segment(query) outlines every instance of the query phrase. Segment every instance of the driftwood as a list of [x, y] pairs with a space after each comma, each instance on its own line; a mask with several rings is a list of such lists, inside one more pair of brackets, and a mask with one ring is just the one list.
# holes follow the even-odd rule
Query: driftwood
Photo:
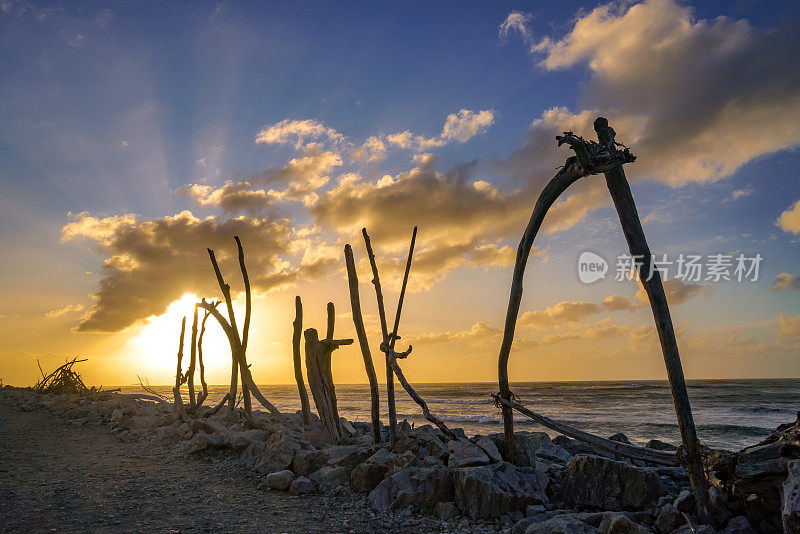
[[[209, 248], [207, 250], [220, 288], [226, 303], [231, 328], [236, 332], [237, 344], [237, 351], [241, 344], [241, 339], [239, 336], [230, 294], [230, 286], [224, 281], [213, 250]], [[230, 388], [228, 397], [229, 409], [234, 410], [238, 387], [238, 372], [239, 364], [237, 354], [232, 351], [232, 363]]]
[[[237, 245], [239, 265], [242, 274], [245, 291], [245, 316], [243, 325], [241, 338], [243, 355], [246, 355], [246, 351], [248, 344], [249, 331], [251, 316], [251, 289], [248, 275], [245, 264], [243, 248], [240, 240], [238, 236], [234, 236]], [[251, 403], [250, 392], [243, 383], [242, 392], [245, 410], [248, 415], [251, 414]]]
[[177, 357], [177, 367], [175, 385], [173, 389], [174, 403], [174, 408], [176, 417], [181, 416], [183, 412], [183, 403], [180, 390], [181, 386], [186, 380], [186, 376], [181, 373], [185, 329], [186, 317], [182, 318]]
[[[208, 397], [208, 387], [204, 375], [204, 366], [202, 346], [206, 326], [206, 322], [211, 313], [204, 309], [204, 316], [201, 325], [197, 343], [197, 351], [201, 385], [202, 385], [202, 392], [198, 393], [197, 398], [197, 407], [201, 406]], [[212, 306], [216, 308], [222, 301], [213, 301]]]
[[295, 377], [301, 402], [302, 418], [304, 426], [310, 425], [310, 408], [308, 394], [305, 386], [302, 372], [300, 344], [302, 332], [302, 322], [303, 314], [301, 297], [297, 295], [295, 299], [295, 318], [293, 322], [293, 338], [292, 342], [293, 350], [293, 360]]
[[335, 317], [335, 311], [333, 303], [329, 302], [327, 306], [327, 331], [325, 339], [320, 340], [316, 329], [310, 328], [304, 331], [305, 343], [307, 375], [310, 387], [317, 411], [323, 426], [335, 443], [339, 443], [342, 432], [331, 369], [331, 356], [333, 351], [343, 345], [353, 344], [353, 339], [334, 340], [333, 336]]
[[[564, 165], [545, 187], [538, 199], [518, 247], [503, 335], [498, 361], [498, 368], [500, 397], [508, 401], [513, 401], [514, 396], [509, 387], [508, 372], [508, 363], [523, 291], [523, 282], [524, 272], [532, 245], [548, 210], [558, 198], [572, 183], [585, 176], [599, 173], [635, 159], [630, 153], [606, 154], [596, 150], [594, 154], [589, 154], [582, 141], [567, 131], [564, 136], [558, 138], [559, 144], [569, 144], [578, 152], [585, 156], [581, 162], [577, 156], [570, 156]], [[514, 437], [512, 408], [505, 404], [501, 404], [504, 424], [506, 455], [509, 460], [513, 458], [513, 441]]]
[[194, 386], [194, 378], [197, 356], [197, 350], [198, 320], [198, 308], [195, 304], [193, 314], [193, 319], [191, 337], [190, 362], [187, 372], [187, 386], [189, 393], [189, 400], [190, 408], [193, 412], [197, 407]]
[[37, 359], [37, 364], [42, 375], [42, 379], [35, 384], [34, 391], [40, 394], [66, 394], [85, 393], [89, 391], [83, 382], [79, 374], [71, 368], [77, 363], [85, 362], [87, 359], [78, 360], [76, 356], [47, 375], [45, 375], [41, 367]]
[[160, 403], [165, 403], [166, 401], [162, 396], [158, 395], [149, 394], [131, 393], [115, 393], [116, 396], [138, 400], [149, 400], [154, 401]]
[[[639, 278], [648, 296], [657, 329], [671, 389], [685, 456], [683, 464], [688, 473], [691, 485], [697, 501], [698, 517], [704, 523], [711, 523], [713, 519], [711, 512], [709, 497], [709, 483], [705, 473], [676, 340], [666, 297], [658, 270], [651, 270], [652, 255], [646, 240], [631, 191], [621, 166], [617, 166], [604, 172], [608, 189], [614, 202], [631, 255], [636, 258], [641, 258], [639, 265]], [[604, 117], [599, 117], [593, 122], [600, 144], [610, 152], [614, 151], [616, 147], [614, 131]]]
[[[202, 300], [200, 304], [200, 307], [210, 312], [220, 325], [228, 338], [231, 348], [232, 354], [241, 362], [244, 360], [238, 333], [212, 304]], [[242, 383], [263, 406], [285, 426], [292, 428], [296, 428], [296, 426], [289, 422], [278, 409], [263, 396], [253, 380], [249, 368], [246, 364], [241, 366], [242, 374]], [[228, 397], [227, 401], [235, 406], [236, 402]]]
[[[375, 289], [382, 335], [382, 343], [389, 347], [389, 335], [382, 292], [376, 260], [366, 228], [362, 228], [365, 245], [371, 266], [373, 277], [372, 282]], [[397, 438], [397, 428], [396, 406], [394, 388], [393, 372], [388, 353], [385, 354], [386, 373], [386, 379], [387, 399], [389, 422], [389, 432], [390, 442], [393, 447], [396, 442]]]
[[574, 428], [531, 411], [518, 402], [509, 402], [497, 394], [493, 394], [494, 399], [501, 404], [517, 411], [544, 426], [564, 435], [589, 444], [598, 449], [621, 456], [665, 466], [678, 466], [679, 462], [675, 453], [641, 447], [631, 444], [613, 441]]
[[229, 393], [226, 393], [216, 406], [209, 410], [203, 413], [203, 417], [209, 417], [214, 415], [219, 412], [219, 411], [228, 401]]
[[374, 443], [381, 443], [381, 428], [379, 408], [379, 398], [377, 378], [364, 325], [361, 309], [357, 274], [351, 245], [346, 244], [344, 250], [349, 286], [352, 316], [363, 358], [370, 386], [371, 406], [371, 415]]

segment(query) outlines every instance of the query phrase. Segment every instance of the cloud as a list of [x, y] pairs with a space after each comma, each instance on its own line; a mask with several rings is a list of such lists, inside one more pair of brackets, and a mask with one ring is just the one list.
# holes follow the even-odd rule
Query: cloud
[[607, 339], [623, 336], [631, 331], [630, 325], [624, 324], [616, 324], [609, 318], [587, 325], [582, 325], [580, 329], [569, 332], [549, 334], [542, 337], [542, 345], [550, 345], [565, 342], [570, 342], [589, 341]]
[[[662, 280], [662, 283], [667, 299], [669, 305], [680, 305], [686, 302], [690, 299], [703, 293], [703, 291], [708, 287], [701, 284], [688, 283], [678, 279]], [[645, 290], [640, 286], [635, 296], [638, 300], [644, 304], [648, 304], [649, 300]]]
[[[729, 175], [746, 163], [760, 156], [800, 144], [800, 74], [785, 66], [785, 50], [800, 47], [800, 33], [789, 24], [778, 28], [755, 28], [746, 21], [722, 17], [709, 20], [696, 20], [690, 7], [668, 0], [650, 0], [634, 5], [615, 1], [579, 15], [565, 36], [538, 40], [531, 50], [541, 58], [540, 67], [550, 71], [584, 66], [590, 73], [590, 79], [583, 87], [580, 101], [585, 110], [573, 115], [576, 119], [601, 114], [608, 117], [618, 133], [617, 139], [632, 146], [639, 159], [630, 167], [632, 176], [654, 178], [674, 185], [714, 181]], [[587, 136], [593, 132], [589, 124], [582, 124], [580, 128], [562, 127]], [[510, 28], [519, 28], [520, 19], [516, 18]], [[531, 34], [518, 30], [524, 38]]]
[[505, 43], [514, 32], [518, 33], [526, 44], [530, 45], [533, 41], [533, 37], [527, 23], [531, 20], [532, 15], [518, 11], [512, 11], [498, 28], [498, 34], [502, 43]]
[[723, 200], [723, 202], [729, 202], [741, 199], [751, 195], [755, 191], [751, 188], [743, 188], [741, 189], [736, 189], [732, 191], [730, 195]]
[[637, 309], [642, 306], [632, 298], [618, 295], [610, 295], [603, 300], [602, 305], [607, 311], [618, 311], [623, 310], [632, 311]]
[[770, 291], [773, 293], [778, 293], [784, 291], [793, 291], [800, 290], [800, 276], [794, 276], [788, 273], [779, 273], [776, 277]]
[[529, 311], [525, 312], [519, 317], [518, 324], [522, 326], [537, 327], [544, 327], [569, 322], [578, 322], [586, 318], [600, 313], [603, 309], [598, 305], [593, 303], [582, 301], [563, 301], [551, 306], [549, 306], [542, 310]]
[[63, 307], [54, 309], [46, 313], [45, 316], [49, 319], [55, 319], [61, 317], [65, 315], [79, 312], [84, 309], [84, 305], [80, 304], [74, 304], [70, 305], [67, 305]]
[[800, 316], [796, 316], [780, 314], [778, 319], [779, 321], [779, 326], [774, 335], [779, 338], [800, 338]]
[[[305, 156], [291, 159], [284, 167], [271, 167], [259, 174], [242, 181], [229, 181], [219, 187], [200, 184], [191, 184], [178, 189], [176, 193], [189, 197], [199, 205], [217, 207], [230, 214], [246, 213], [250, 215], [256, 215], [271, 207], [276, 202], [281, 201], [307, 199], [310, 203], [316, 197], [309, 197], [313, 192], [327, 184], [330, 179], [329, 174], [342, 163], [341, 156], [328, 150], [321, 152], [307, 148]], [[271, 186], [284, 186], [283, 190], [267, 189], [262, 187]]]
[[215, 217], [198, 218], [187, 210], [176, 215], [150, 220], [139, 220], [132, 215], [96, 219], [83, 212], [62, 228], [62, 240], [85, 239], [94, 242], [105, 257], [99, 289], [92, 295], [95, 302], [77, 330], [109, 332], [119, 331], [149, 316], [163, 314], [169, 304], [189, 292], [211, 297], [217, 296], [219, 291], [206, 251], [207, 247], [214, 249], [226, 280], [237, 288], [240, 277], [233, 235], [240, 235], [244, 246], [248, 270], [254, 290], [265, 291], [301, 280], [310, 280], [324, 276], [337, 261], [325, 247], [310, 247], [313, 237], [294, 229], [286, 219], [237, 217], [223, 220]]
[[783, 230], [795, 234], [800, 234], [800, 200], [798, 200], [789, 208], [782, 213], [776, 222], [776, 224]]
[[294, 144], [295, 148], [299, 150], [305, 145], [307, 140], [325, 140], [336, 143], [344, 141], [344, 136], [332, 128], [327, 127], [320, 121], [313, 119], [297, 120], [285, 119], [279, 122], [263, 128], [256, 137], [255, 142], [269, 144]]
[[458, 113], [450, 114], [446, 117], [441, 133], [435, 137], [427, 137], [413, 133], [408, 130], [387, 135], [371, 136], [360, 146], [351, 152], [351, 158], [355, 161], [375, 161], [383, 159], [391, 147], [422, 152], [441, 147], [454, 142], [465, 143], [476, 136], [484, 133], [494, 122], [494, 110], [482, 110], [477, 112], [462, 108]]
[[494, 328], [483, 322], [475, 322], [470, 329], [462, 331], [456, 331], [436, 332], [421, 334], [413, 336], [406, 336], [409, 343], [414, 344], [423, 344], [428, 345], [455, 342], [466, 340], [477, 341], [483, 341], [491, 339], [498, 338], [502, 332], [499, 328]]

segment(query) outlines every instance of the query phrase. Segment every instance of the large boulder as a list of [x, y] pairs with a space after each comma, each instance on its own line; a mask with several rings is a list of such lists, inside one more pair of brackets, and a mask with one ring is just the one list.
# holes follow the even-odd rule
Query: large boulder
[[310, 475], [308, 478], [318, 485], [331, 488], [339, 487], [348, 482], [350, 478], [349, 470], [345, 466], [334, 467], [326, 465], [321, 468]]
[[569, 515], [561, 515], [540, 523], [532, 523], [524, 530], [525, 534], [598, 534], [598, 529]]
[[656, 504], [667, 491], [658, 474], [653, 470], [636, 467], [627, 463], [593, 455], [578, 455], [569, 462], [562, 486], [560, 498], [567, 504], [585, 506], [614, 511], [627, 510], [640, 510]]
[[455, 492], [455, 500], [462, 512], [473, 519], [486, 518], [497, 518], [515, 511], [524, 511], [528, 505], [547, 503], [548, 499], [545, 493], [549, 480], [544, 474], [532, 468], [518, 468], [506, 462], [491, 465], [456, 469], [453, 473]]
[[328, 459], [327, 455], [321, 451], [317, 450], [310, 449], [306, 450], [300, 450], [296, 452], [291, 465], [292, 471], [299, 476], [307, 476], [325, 465]]
[[437, 436], [428, 425], [408, 431], [402, 438], [398, 439], [392, 451], [396, 453], [402, 453], [409, 451], [419, 456], [421, 450], [426, 451], [422, 454], [429, 454], [435, 457], [443, 460], [447, 458], [448, 451], [444, 440]]
[[[514, 432], [514, 455], [512, 463], [519, 467], [535, 467], [536, 463], [536, 452], [543, 443], [550, 442], [548, 434], [541, 432]], [[506, 461], [510, 461], [505, 455], [505, 438], [503, 434], [492, 434], [487, 437], [492, 439]]]
[[364, 493], [372, 491], [385, 477], [390, 468], [399, 455], [391, 452], [386, 449], [382, 448], [365, 461], [359, 465], [352, 471], [350, 480], [353, 490]]
[[230, 431], [226, 433], [223, 439], [223, 443], [225, 447], [236, 451], [240, 451], [246, 448], [252, 441], [267, 441], [271, 435], [269, 431], [257, 429], [252, 429], [244, 431]]
[[273, 489], [283, 491], [289, 488], [294, 478], [294, 473], [288, 469], [268, 474], [266, 480], [268, 486]]
[[263, 474], [284, 470], [291, 466], [296, 453], [301, 450], [310, 448], [310, 444], [299, 434], [285, 429], [272, 434], [266, 442], [258, 441], [251, 442], [243, 452], [240, 460], [243, 465]]
[[377, 447], [364, 444], [357, 444], [355, 445], [349, 445], [331, 446], [324, 448], [322, 452], [326, 457], [326, 465], [333, 467], [344, 467], [347, 471], [349, 475], [352, 470], [367, 459], [372, 456], [377, 449]]
[[502, 462], [502, 457], [494, 441], [487, 436], [477, 436], [475, 439], [475, 444], [482, 449], [492, 463]]
[[478, 446], [467, 440], [450, 440], [447, 445], [448, 447], [448, 467], [454, 469], [466, 467], [486, 465], [490, 463], [488, 455]]
[[440, 467], [423, 468], [419, 467], [411, 467], [398, 472], [382, 481], [375, 489], [370, 492], [369, 498], [374, 508], [378, 510], [396, 510], [408, 507], [421, 508], [432, 511], [437, 502], [453, 501], [453, 482], [451, 474], [446, 468]]
[[610, 513], [606, 514], [599, 526], [599, 534], [649, 534], [651, 531], [643, 526], [634, 522], [629, 518], [621, 514]]

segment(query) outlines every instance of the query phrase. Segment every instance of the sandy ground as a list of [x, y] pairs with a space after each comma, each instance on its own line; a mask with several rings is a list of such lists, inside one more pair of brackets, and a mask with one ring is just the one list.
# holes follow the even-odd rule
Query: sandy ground
[[409, 518], [402, 523], [365, 509], [362, 496], [348, 495], [329, 496], [319, 495], [298, 497], [287, 493], [264, 490], [262, 479], [239, 468], [231, 458], [185, 458], [157, 444], [137, 442], [127, 443], [103, 427], [73, 427], [70, 422], [39, 411], [21, 412], [0, 403], [0, 532], [84, 531], [99, 532], [175, 532], [212, 531], [239, 532], [419, 532], [448, 530], [436, 520]]

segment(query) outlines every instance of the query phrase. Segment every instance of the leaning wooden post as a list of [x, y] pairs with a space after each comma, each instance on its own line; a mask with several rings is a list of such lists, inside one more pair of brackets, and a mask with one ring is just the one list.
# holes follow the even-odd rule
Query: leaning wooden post
[[[664, 358], [677, 417], [685, 455], [685, 464], [696, 499], [699, 519], [705, 523], [710, 523], [713, 518], [711, 513], [708, 490], [709, 484], [705, 474], [698, 441], [673, 326], [666, 297], [658, 270], [651, 270], [652, 258], [630, 188], [623, 169], [619, 166], [605, 172], [606, 182], [618, 214], [627, 243], [632, 257], [639, 260], [639, 278], [649, 298]], [[600, 144], [605, 146], [611, 151], [615, 146], [615, 132], [608, 124], [607, 118], [599, 117], [593, 122]]]
[[175, 414], [177, 418], [182, 415], [183, 409], [183, 403], [180, 391], [181, 386], [185, 379], [185, 377], [181, 371], [182, 365], [183, 349], [186, 319], [185, 315], [182, 319], [177, 356], [177, 368], [176, 373], [175, 386], [173, 389]]
[[[230, 292], [230, 286], [224, 280], [215, 257], [214, 251], [209, 248], [207, 250], [220, 288], [227, 306], [230, 325], [237, 334], [237, 338], [239, 338]], [[230, 411], [234, 410], [236, 403], [238, 384], [238, 375], [239, 363], [237, 359], [237, 355], [232, 350], [232, 358], [231, 379], [228, 402]]]
[[[366, 228], [362, 228], [362, 232], [373, 275], [372, 282], [375, 288], [379, 316], [381, 327], [383, 342], [388, 348], [389, 344], [389, 335], [381, 286], [375, 257]], [[387, 398], [389, 421], [389, 431], [390, 443], [393, 447], [397, 439], [397, 428], [396, 408], [394, 388], [393, 372], [388, 353], [386, 353], [385, 363], [386, 367], [386, 376]]]
[[371, 402], [371, 414], [374, 443], [381, 443], [381, 429], [379, 407], [379, 401], [378, 384], [361, 311], [358, 282], [352, 248], [347, 243], [344, 249], [349, 285], [352, 316], [363, 358], [370, 386]]
[[191, 338], [190, 363], [187, 372], [187, 386], [189, 393], [189, 400], [190, 408], [193, 412], [196, 408], [196, 401], [194, 385], [194, 376], [196, 364], [197, 352], [198, 319], [198, 308], [196, 304], [194, 307]]
[[399, 339], [398, 334], [399, 325], [409, 274], [412, 261], [416, 237], [418, 229], [416, 225], [413, 229], [411, 241], [403, 278], [393, 329], [388, 346], [389, 351], [395, 350], [394, 349], [397, 339]]
[[[204, 366], [202, 346], [206, 326], [206, 322], [211, 312], [204, 310], [204, 316], [201, 324], [200, 331], [197, 343], [197, 350], [201, 384], [202, 386], [202, 392], [198, 393], [197, 398], [197, 407], [200, 407], [208, 397], [208, 388], [204, 374]], [[221, 301], [216, 301], [212, 304], [213, 308], [219, 305]], [[227, 396], [224, 397], [227, 401]]]
[[297, 383], [301, 403], [303, 424], [307, 426], [310, 425], [310, 408], [308, 394], [304, 382], [301, 364], [301, 356], [300, 345], [302, 330], [303, 311], [300, 295], [295, 297], [295, 308], [296, 314], [293, 323], [293, 358], [295, 378]]
[[[245, 291], [245, 316], [241, 334], [242, 349], [246, 355], [251, 317], [251, 291], [249, 279], [245, 264], [243, 248], [240, 240], [238, 236], [234, 236], [237, 246], [239, 263], [242, 274]], [[251, 404], [250, 393], [245, 384], [242, 385], [244, 405], [246, 413], [251, 414]]]

